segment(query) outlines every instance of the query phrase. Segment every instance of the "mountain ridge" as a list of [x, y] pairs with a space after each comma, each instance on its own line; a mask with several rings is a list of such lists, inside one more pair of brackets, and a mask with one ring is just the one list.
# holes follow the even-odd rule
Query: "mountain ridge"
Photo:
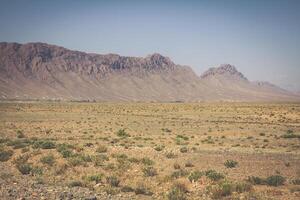
[[209, 69], [200, 76], [196, 75], [194, 71], [190, 67], [176, 64], [169, 58], [156, 53], [143, 57], [131, 57], [121, 56], [117, 54], [102, 54], [88, 53], [71, 50], [59, 46], [42, 43], [31, 43], [23, 44], [2, 42], [0, 45], [0, 99], [50, 99], [75, 100], [121, 101], [214, 101], [299, 101], [300, 97], [274, 85], [261, 82], [257, 83], [250, 81], [232, 65], [228, 64], [223, 64], [218, 67]]

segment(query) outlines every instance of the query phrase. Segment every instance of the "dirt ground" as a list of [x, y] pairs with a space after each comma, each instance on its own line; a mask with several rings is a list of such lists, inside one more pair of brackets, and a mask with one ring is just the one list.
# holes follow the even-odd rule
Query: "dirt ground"
[[0, 102], [0, 199], [176, 199], [300, 199], [300, 103], [132, 103], [91, 103], [69, 102]]

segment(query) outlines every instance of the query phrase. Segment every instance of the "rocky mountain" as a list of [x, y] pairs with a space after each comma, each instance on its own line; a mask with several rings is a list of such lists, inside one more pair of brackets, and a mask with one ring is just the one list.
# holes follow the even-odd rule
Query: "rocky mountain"
[[46, 99], [77, 100], [118, 101], [237, 101], [296, 101], [300, 99], [299, 96], [270, 84], [262, 82], [250, 82], [242, 73], [238, 72], [234, 66], [226, 64], [216, 68], [211, 68], [200, 76], [197, 76], [190, 67], [175, 64], [170, 59], [159, 54], [153, 54], [144, 58], [136, 57], [126, 57], [113, 54], [102, 55], [98, 54], [90, 54], [82, 52], [69, 50], [58, 46], [41, 43], [30, 43], [26, 44], [8, 43], [0, 43], [0, 99]]

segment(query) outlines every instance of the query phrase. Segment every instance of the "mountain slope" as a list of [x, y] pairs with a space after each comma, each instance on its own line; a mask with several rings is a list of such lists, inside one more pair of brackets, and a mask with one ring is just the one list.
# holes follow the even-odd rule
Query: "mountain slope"
[[190, 67], [177, 65], [168, 58], [157, 54], [150, 55], [144, 58], [134, 57], [125, 57], [113, 54], [102, 55], [96, 54], [89, 54], [82, 52], [69, 50], [62, 47], [40, 43], [16, 44], [18, 43], [0, 43], [0, 98], [5, 99], [47, 99], [80, 100], [119, 101], [199, 101], [203, 100], [212, 101], [224, 100], [229, 101], [246, 101], [261, 100], [265, 101], [272, 100], [278, 101], [283, 100], [298, 100], [299, 97], [270, 84], [262, 83], [253, 83], [249, 81], [231, 65], [223, 65], [218, 68], [211, 68], [200, 77], [197, 76]]

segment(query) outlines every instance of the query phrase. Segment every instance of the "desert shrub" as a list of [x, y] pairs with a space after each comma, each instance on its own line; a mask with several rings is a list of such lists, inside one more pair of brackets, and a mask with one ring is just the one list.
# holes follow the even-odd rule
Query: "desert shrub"
[[144, 184], [137, 184], [139, 185], [135, 188], [134, 193], [135, 191], [135, 194], [139, 195], [137, 194], [149, 195], [149, 196], [153, 195], [153, 191], [152, 193]]
[[92, 157], [90, 155], [86, 155], [81, 153], [79, 154], [74, 154], [72, 157], [68, 158], [68, 161], [71, 166], [78, 166], [80, 165], [87, 166], [88, 161], [89, 162], [92, 162]]
[[157, 170], [155, 168], [151, 167], [147, 167], [143, 169], [144, 176], [149, 177], [156, 176], [157, 174]]
[[25, 134], [22, 132], [24, 131], [18, 130], [16, 134], [17, 136], [17, 138], [25, 138]]
[[67, 144], [58, 144], [56, 148], [59, 153], [65, 158], [71, 157], [73, 154], [72, 149], [75, 148], [71, 145]]
[[188, 152], [188, 148], [186, 147], [181, 147], [180, 150], [181, 153], [187, 153]]
[[213, 200], [214, 199], [221, 199], [223, 197], [231, 195], [234, 190], [234, 185], [231, 183], [227, 181], [223, 181], [225, 182], [222, 182], [216, 185], [211, 186], [209, 189], [210, 193], [211, 192]]
[[94, 167], [95, 166], [103, 166], [105, 161], [108, 161], [109, 159], [107, 155], [99, 154], [101, 155], [97, 155], [93, 156]]
[[180, 169], [175, 171], [171, 174], [171, 178], [177, 178], [186, 176], [190, 173], [188, 171], [183, 169]]
[[167, 194], [167, 196], [168, 200], [185, 200], [187, 199], [186, 190], [182, 187], [178, 187], [178, 185], [174, 185], [171, 189]]
[[213, 181], [217, 181], [224, 178], [224, 175], [221, 173], [217, 172], [214, 170], [209, 170], [205, 172], [205, 175], [210, 179]]
[[128, 157], [128, 161], [132, 163], [139, 163], [141, 161], [137, 158], [133, 157], [129, 158]]
[[141, 162], [145, 165], [154, 165], [154, 161], [147, 157], [145, 157], [141, 159]]
[[176, 158], [176, 154], [172, 152], [168, 152], [166, 155], [167, 158], [169, 159]]
[[97, 147], [96, 152], [99, 153], [106, 153], [107, 151], [107, 147], [102, 145], [101, 145]]
[[283, 185], [285, 181], [285, 178], [279, 175], [274, 175], [270, 176], [264, 179], [265, 178], [256, 177], [254, 176], [248, 177], [248, 181], [253, 184], [257, 185], [261, 185], [278, 186]]
[[199, 180], [199, 178], [200, 178], [206, 173], [198, 171], [194, 171], [192, 172], [191, 172], [189, 176], [188, 175], [188, 179], [191, 181], [189, 182], [195, 182]]
[[182, 135], [177, 135], [176, 138], [182, 139], [186, 141], [190, 139], [186, 136]]
[[97, 183], [100, 183], [103, 177], [103, 174], [94, 174], [96, 175], [91, 175], [87, 177], [87, 180], [91, 182], [93, 182], [93, 181]]
[[173, 167], [175, 168], [173, 169], [180, 169], [181, 167], [178, 163], [174, 163]]
[[299, 138], [300, 138], [300, 135], [297, 135], [293, 133], [287, 133], [283, 135], [282, 134], [282, 138], [288, 139]]
[[294, 179], [290, 182], [295, 185], [300, 185], [300, 179]]
[[265, 180], [262, 178], [254, 176], [249, 176], [247, 180], [251, 183], [255, 185], [261, 185], [265, 184]]
[[188, 161], [185, 163], [185, 167], [194, 167], [193, 163], [190, 161]]
[[237, 166], [238, 162], [233, 160], [226, 160], [224, 164], [227, 168], [235, 168]]
[[80, 181], [72, 181], [69, 183], [69, 187], [82, 187], [85, 185]]
[[32, 142], [28, 139], [18, 139], [14, 140], [11, 140], [7, 142], [7, 146], [11, 146], [15, 149], [25, 148], [26, 147], [30, 145], [31, 143]]
[[22, 163], [18, 163], [16, 166], [20, 173], [24, 175], [30, 174], [30, 173], [32, 169], [32, 165], [27, 163], [23, 163], [22, 165]]
[[114, 187], [118, 187], [120, 182], [120, 180], [115, 176], [109, 176], [105, 178], [107, 179], [106, 180], [109, 185]]
[[0, 149], [0, 160], [1, 162], [5, 162], [9, 160], [12, 156], [13, 155], [13, 151], [11, 150], [6, 150]]
[[274, 176], [270, 176], [266, 178], [266, 184], [272, 186], [279, 186], [284, 184], [285, 180], [285, 178], [279, 175], [272, 175]]
[[122, 192], [134, 192], [135, 191], [132, 187], [128, 186], [123, 186], [121, 189]]
[[34, 166], [36, 167], [32, 167], [31, 174], [41, 176], [43, 173], [43, 168], [38, 166]]
[[49, 149], [54, 149], [56, 147], [55, 143], [49, 140], [38, 140], [34, 142], [32, 147], [34, 148]]
[[250, 183], [244, 182], [237, 182], [239, 183], [235, 183], [235, 191], [239, 193], [247, 192], [251, 190], [252, 189], [252, 185]]
[[121, 129], [117, 131], [116, 134], [118, 137], [123, 137], [123, 138], [131, 136], [127, 133], [126, 133], [125, 129]]
[[40, 160], [43, 164], [47, 164], [47, 165], [51, 166], [55, 163], [55, 159], [53, 155], [52, 154], [48, 154], [50, 155], [47, 155], [41, 158]]
[[160, 146], [162, 145], [154, 147], [155, 150], [158, 151], [162, 151], [164, 148], [164, 146]]

